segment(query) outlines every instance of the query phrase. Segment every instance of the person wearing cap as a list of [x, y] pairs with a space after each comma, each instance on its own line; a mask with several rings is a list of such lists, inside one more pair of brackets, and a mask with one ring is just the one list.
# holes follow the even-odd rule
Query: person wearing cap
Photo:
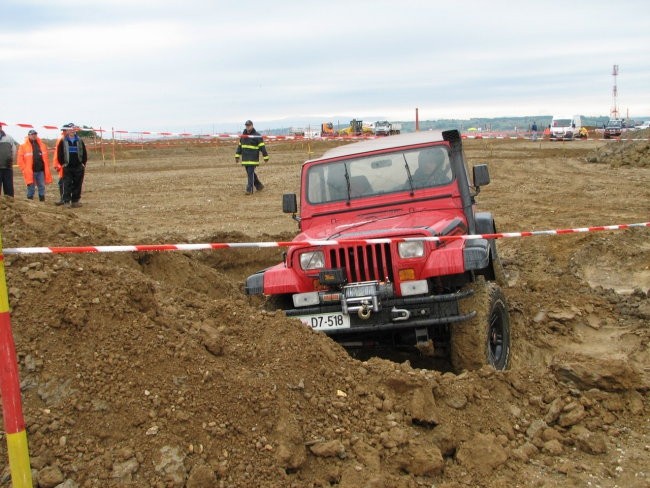
[[235, 156], [235, 162], [240, 164], [246, 169], [247, 177], [246, 195], [252, 195], [255, 188], [258, 191], [263, 190], [264, 186], [256, 174], [256, 169], [259, 164], [259, 154], [262, 153], [264, 162], [269, 161], [269, 156], [264, 142], [262, 137], [255, 129], [252, 121], [248, 119], [245, 123], [245, 128], [239, 141]]
[[14, 197], [13, 172], [13, 164], [16, 159], [17, 147], [16, 141], [2, 129], [2, 125], [0, 125], [0, 193], [4, 193], [5, 196]]
[[87, 151], [83, 140], [77, 136], [76, 132], [77, 128], [75, 124], [70, 123], [63, 126], [66, 132], [64, 137], [58, 143], [56, 149], [58, 163], [63, 167], [63, 205], [73, 207], [81, 207], [80, 203], [81, 193], [87, 159]]
[[25, 139], [24, 143], [19, 146], [17, 154], [17, 163], [22, 172], [24, 180], [27, 186], [27, 199], [33, 200], [35, 192], [35, 185], [38, 189], [38, 193], [39, 201], [45, 201], [45, 185], [52, 183], [52, 177], [49, 162], [47, 148], [38, 135], [36, 130], [30, 129]]

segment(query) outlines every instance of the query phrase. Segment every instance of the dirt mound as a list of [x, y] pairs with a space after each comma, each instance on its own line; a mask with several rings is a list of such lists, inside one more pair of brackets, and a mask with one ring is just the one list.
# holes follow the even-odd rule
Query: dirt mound
[[[510, 304], [514, 338], [512, 370], [499, 373], [487, 368], [457, 375], [376, 359], [357, 361], [327, 337], [277, 313], [268, 313], [241, 292], [243, 276], [277, 260], [280, 249], [249, 251], [30, 255], [5, 255], [12, 325], [18, 351], [23, 401], [34, 478], [43, 486], [124, 487], [281, 487], [554, 486], [648, 486], [648, 449], [648, 339], [647, 230], [628, 233], [563, 237], [556, 244], [540, 241], [500, 243], [510, 284], [504, 291]], [[97, 203], [113, 194], [109, 170], [90, 175], [89, 191], [79, 212], [0, 198], [0, 221], [4, 247], [118, 244], [138, 240], [139, 223], [124, 224], [140, 217], [138, 203], [114, 216]], [[146, 208], [148, 232], [158, 226], [155, 242], [183, 242], [182, 235], [194, 235], [194, 242], [288, 240], [292, 228], [274, 221], [265, 193], [247, 210], [238, 191], [223, 214], [223, 222], [209, 230], [170, 221], [163, 204], [169, 196], [160, 194], [161, 211]], [[185, 201], [193, 225], [214, 210], [204, 201], [196, 207]], [[513, 164], [499, 170], [511, 173], [511, 181], [530, 178], [530, 169]], [[280, 180], [296, 170], [291, 162], [265, 185], [283, 190]], [[215, 172], [214, 154], [201, 161], [191, 163]], [[196, 182], [227, 181], [227, 177], [207, 178], [197, 170]], [[229, 150], [223, 154], [224, 176], [232, 169]], [[631, 271], [636, 285], [622, 290], [626, 274]], [[137, 196], [139, 183], [123, 191]], [[1, 443], [0, 459], [7, 460], [5, 444]], [[138, 160], [131, 171], [146, 171]], [[6, 466], [0, 484], [9, 484]], [[557, 168], [571, 168], [560, 160]]]
[[634, 139], [646, 139], [644, 140], [628, 140], [622, 137], [620, 142], [608, 144], [595, 150], [585, 158], [588, 163], [599, 163], [608, 164], [614, 167], [624, 166], [637, 167], [650, 167], [650, 129], [646, 129], [633, 132]]

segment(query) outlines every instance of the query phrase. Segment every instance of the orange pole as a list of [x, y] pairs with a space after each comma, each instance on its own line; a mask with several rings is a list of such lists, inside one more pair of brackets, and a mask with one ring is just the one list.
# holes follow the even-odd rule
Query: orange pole
[[113, 167], [115, 168], [116, 157], [115, 154], [115, 143], [116, 145], [115, 138], [115, 134], [113, 126], [112, 129], [112, 153]]
[[419, 110], [417, 107], [415, 110], [415, 131], [418, 132], [419, 130]]
[[102, 159], [102, 160], [104, 167], [106, 163], [105, 160], [105, 154], [103, 142], [103, 131], [100, 125], [100, 144]]
[[15, 346], [11, 329], [8, 297], [4, 267], [4, 255], [2, 251], [2, 240], [0, 234], [0, 396], [2, 400], [4, 427], [6, 434], [12, 486], [16, 488], [32, 488], [32, 480], [26, 432], [22, 408]]

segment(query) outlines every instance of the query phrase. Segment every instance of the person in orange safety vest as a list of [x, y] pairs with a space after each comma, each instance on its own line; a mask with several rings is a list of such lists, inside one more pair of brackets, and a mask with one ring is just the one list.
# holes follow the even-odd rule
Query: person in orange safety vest
[[45, 201], [45, 186], [53, 181], [50, 169], [47, 147], [38, 136], [37, 131], [30, 129], [25, 139], [25, 142], [19, 146], [17, 153], [17, 163], [22, 172], [24, 180], [27, 186], [27, 199], [33, 200], [36, 189], [38, 189], [38, 196], [40, 201]]

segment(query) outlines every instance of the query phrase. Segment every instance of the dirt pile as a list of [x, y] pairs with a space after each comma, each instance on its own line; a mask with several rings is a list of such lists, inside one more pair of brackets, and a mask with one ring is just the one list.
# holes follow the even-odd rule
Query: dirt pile
[[621, 166], [642, 167], [650, 167], [650, 129], [646, 129], [639, 131], [634, 131], [633, 135], [635, 140], [628, 140], [621, 138], [620, 144], [609, 144], [594, 151], [585, 158], [588, 163], [600, 163], [609, 164], [615, 167]]
[[[648, 438], [649, 342], [648, 267], [650, 248], [645, 228], [624, 233], [562, 237], [559, 241], [499, 242], [510, 284], [504, 291], [510, 303], [514, 337], [512, 370], [498, 373], [488, 368], [456, 375], [375, 359], [359, 362], [326, 337], [276, 313], [268, 313], [240, 291], [246, 274], [276, 261], [280, 251], [190, 252], [33, 255], [5, 255], [12, 324], [18, 354], [23, 400], [34, 479], [42, 486], [260, 487], [577, 486], [646, 486], [650, 483]], [[141, 243], [143, 224], [159, 243], [190, 234], [194, 242], [285, 240], [293, 224], [278, 211], [284, 181], [295, 177], [294, 152], [271, 151], [272, 157], [286, 160], [271, 174], [260, 173], [267, 188], [250, 202], [233, 179], [230, 149], [220, 154], [194, 155], [190, 165], [196, 201], [185, 199], [181, 218], [169, 218], [169, 193], [148, 195], [148, 209], [138, 201], [142, 180], [159, 178], [166, 168], [137, 161], [123, 173], [99, 167], [90, 175], [83, 209], [66, 210], [33, 202], [0, 200], [0, 224], [4, 247]], [[526, 215], [523, 225], [546, 225], [550, 217], [538, 195], [515, 209], [508, 187], [529, 180], [532, 167], [489, 160], [495, 184], [501, 171], [511, 175], [485, 199], [507, 226]], [[553, 161], [543, 163], [544, 169], [585, 171], [579, 160]], [[219, 222], [203, 228], [201, 222], [209, 221], [220, 193], [229, 201]], [[99, 203], [115, 194], [115, 181], [130, 200], [122, 199], [112, 209]], [[490, 149], [488, 159], [518, 149], [507, 145]], [[633, 193], [631, 185], [648, 183], [647, 168], [643, 182], [629, 180], [621, 195]], [[604, 169], [593, 173], [591, 185], [610, 177]], [[7, 461], [6, 442], [0, 443], [0, 463]], [[0, 486], [9, 486], [8, 468], [4, 466]], [[570, 184], [565, 172], [556, 178]], [[535, 149], [526, 144], [521, 155]], [[478, 143], [470, 151], [484, 151]]]

